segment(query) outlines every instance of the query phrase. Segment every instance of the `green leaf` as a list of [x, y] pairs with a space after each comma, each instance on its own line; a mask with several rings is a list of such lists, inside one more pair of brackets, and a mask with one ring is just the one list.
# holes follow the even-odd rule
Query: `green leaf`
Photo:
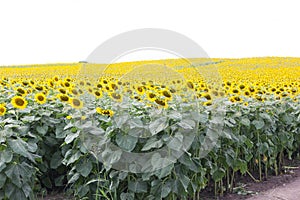
[[135, 147], [138, 141], [138, 138], [136, 137], [134, 137], [130, 135], [117, 134], [116, 137], [116, 142], [120, 148], [121, 148], [126, 151], [131, 152]]
[[22, 190], [27, 198], [31, 195], [29, 194], [32, 194], [32, 190], [31, 186], [27, 183], [26, 183], [22, 185]]
[[165, 198], [166, 197], [170, 194], [171, 190], [171, 185], [167, 183], [170, 183], [168, 182], [165, 184], [162, 185], [161, 194], [161, 198]]
[[263, 128], [265, 124], [263, 120], [254, 120], [252, 123], [255, 127], [258, 131], [259, 130]]
[[23, 140], [18, 137], [17, 139], [9, 139], [8, 142], [9, 145], [14, 152], [25, 157], [29, 159], [34, 163], [36, 163], [34, 158], [33, 155], [34, 154], [29, 153], [28, 150], [27, 143], [23, 141]]
[[62, 158], [61, 153], [62, 152], [58, 151], [54, 153], [51, 158], [50, 164], [50, 168], [54, 169], [58, 169], [56, 168], [58, 167], [62, 164], [63, 156]]
[[122, 200], [134, 200], [134, 193], [123, 193], [125, 192], [121, 193], [120, 198]]
[[160, 169], [156, 171], [155, 170], [155, 175], [160, 179], [161, 179], [169, 175], [169, 173], [170, 175], [174, 167], [174, 164], [171, 164], [167, 166]]
[[64, 186], [64, 183], [65, 175], [62, 175], [60, 176], [56, 178], [55, 178], [54, 182], [55, 180], [55, 186], [57, 187]]
[[153, 121], [149, 124], [149, 129], [152, 135], [154, 135], [162, 131], [168, 127], [168, 118], [166, 117], [162, 117], [160, 118], [159, 118]]
[[7, 177], [5, 174], [1, 173], [0, 174], [0, 188], [4, 188], [3, 187], [6, 181]]
[[152, 137], [148, 140], [147, 141], [145, 145], [144, 145], [141, 151], [147, 151], [153, 149], [157, 149], [161, 147], [162, 147], [163, 143], [161, 140], [158, 140], [154, 137]]
[[183, 135], [179, 132], [176, 132], [175, 136], [172, 139], [167, 145], [169, 148], [177, 151], [181, 150], [182, 146], [183, 139]]
[[69, 179], [68, 184], [72, 184], [73, 183], [79, 179], [80, 175], [79, 173], [76, 173]]
[[44, 135], [46, 134], [48, 130], [48, 126], [46, 125], [42, 125], [44, 126], [38, 126], [36, 127], [36, 131], [41, 134]]
[[101, 155], [102, 155], [102, 158], [104, 162], [102, 163], [108, 168], [110, 168], [112, 164], [113, 164], [119, 161], [121, 157], [122, 153], [122, 150], [113, 151], [107, 148], [107, 149], [104, 150]]
[[0, 152], [0, 162], [8, 163], [11, 162], [11, 161], [13, 157], [13, 153], [9, 150], [5, 150], [5, 151]]
[[225, 170], [223, 168], [219, 168], [217, 169], [213, 172], [212, 177], [214, 181], [219, 182], [225, 175]]
[[21, 188], [22, 184], [21, 179], [22, 181], [21, 174], [21, 173], [18, 165], [10, 165], [10, 166], [5, 172], [6, 176], [10, 179], [13, 184], [14, 184], [19, 188]]
[[194, 129], [196, 127], [196, 123], [192, 120], [188, 119], [185, 119], [183, 120], [179, 122], [178, 121], [178, 125], [184, 129]]
[[90, 173], [93, 167], [91, 161], [88, 159], [82, 159], [77, 163], [76, 168], [76, 169], [83, 177], [87, 177]]
[[17, 188], [14, 184], [10, 183], [7, 183], [5, 186], [5, 196], [9, 198], [7, 199], [13, 199], [12, 196], [12, 195], [15, 191]]
[[74, 154], [68, 159], [67, 166], [73, 163], [79, 159], [81, 155], [80, 151], [76, 151], [76, 153]]
[[122, 126], [126, 123], [130, 116], [127, 114], [122, 114], [124, 115], [115, 116], [114, 121], [114, 122], [116, 126], [116, 128], [122, 128]]
[[128, 189], [131, 191], [135, 193], [146, 193], [147, 191], [147, 183], [143, 181], [129, 181], [128, 185]]
[[19, 200], [23, 199], [26, 199], [26, 197], [22, 189], [20, 188], [15, 188], [14, 192], [11, 194], [10, 199], [21, 199]]
[[250, 121], [248, 118], [242, 118], [240, 121], [241, 124], [247, 127], [249, 127], [251, 122]]
[[69, 144], [70, 143], [79, 136], [79, 132], [75, 132], [77, 133], [69, 133], [65, 139], [66, 144]]

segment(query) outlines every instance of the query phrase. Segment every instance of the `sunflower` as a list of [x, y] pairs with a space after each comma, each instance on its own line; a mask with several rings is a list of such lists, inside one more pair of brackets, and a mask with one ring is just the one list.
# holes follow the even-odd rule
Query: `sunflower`
[[147, 99], [153, 102], [155, 101], [156, 96], [157, 95], [152, 92], [147, 92]]
[[188, 88], [193, 89], [194, 89], [194, 85], [192, 81], [187, 81], [187, 84]]
[[102, 92], [100, 91], [94, 91], [94, 96], [97, 98], [101, 98], [102, 96]]
[[70, 104], [73, 108], [80, 109], [83, 107], [83, 102], [76, 98], [71, 98], [69, 101]]
[[167, 102], [162, 100], [156, 99], [155, 98], [155, 103], [165, 108], [169, 107], [168, 106]]
[[59, 95], [58, 93], [57, 98], [64, 102], [68, 102], [70, 98], [69, 97], [68, 95], [60, 94]]
[[16, 88], [17, 93], [22, 96], [23, 96], [23, 97], [27, 95], [27, 91], [23, 88], [21, 87], [17, 87], [19, 88]]
[[46, 103], [46, 97], [44, 93], [37, 93], [35, 96], [35, 101], [40, 104], [42, 104]]
[[66, 94], [66, 90], [63, 88], [59, 88], [58, 91], [62, 94]]
[[102, 114], [104, 115], [111, 116], [109, 117], [113, 116], [114, 112], [111, 110], [102, 110]]
[[97, 106], [96, 111], [98, 114], [110, 116], [110, 117], [113, 116], [114, 112], [111, 110], [107, 109], [103, 109], [99, 107], [98, 108]]
[[13, 107], [20, 109], [22, 109], [26, 108], [26, 107], [28, 103], [26, 99], [22, 97], [18, 96], [14, 96], [11, 100], [11, 105], [12, 103]]
[[6, 111], [6, 109], [5, 104], [0, 104], [0, 116], [1, 116], [5, 115]]
[[212, 105], [212, 101], [210, 100], [205, 102], [202, 104], [205, 106], [211, 106]]
[[167, 90], [164, 90], [160, 93], [167, 99], [172, 99], [172, 97], [171, 93]]
[[99, 106], [98, 108], [97, 106], [96, 111], [98, 114], [102, 114], [102, 110]]
[[121, 102], [122, 100], [122, 96], [120, 94], [113, 92], [114, 93], [110, 93], [110, 97], [115, 100]]
[[139, 95], [143, 95], [145, 91], [143, 86], [138, 86], [137, 85], [136, 90]]

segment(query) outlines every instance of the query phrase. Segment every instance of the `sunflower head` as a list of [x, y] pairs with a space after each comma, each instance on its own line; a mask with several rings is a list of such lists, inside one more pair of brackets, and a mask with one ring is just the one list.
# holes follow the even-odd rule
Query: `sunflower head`
[[11, 99], [11, 103], [13, 106], [14, 107], [19, 109], [23, 109], [26, 108], [28, 103], [26, 99], [20, 96], [16, 96]]
[[68, 95], [63, 94], [58, 94], [57, 97], [59, 99], [63, 102], [67, 102], [71, 99], [70, 98]]
[[35, 96], [35, 101], [40, 104], [42, 104], [46, 103], [46, 97], [44, 93], [37, 93]]
[[0, 104], [0, 116], [1, 116], [5, 115], [6, 111], [6, 109], [5, 104]]
[[83, 107], [83, 103], [80, 99], [76, 98], [70, 98], [69, 102], [72, 107], [76, 109], [81, 109]]

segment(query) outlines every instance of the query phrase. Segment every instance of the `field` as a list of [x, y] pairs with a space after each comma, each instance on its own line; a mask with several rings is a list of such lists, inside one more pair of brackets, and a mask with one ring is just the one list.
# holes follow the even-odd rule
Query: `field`
[[60, 191], [80, 199], [198, 199], [203, 190], [212, 191], [216, 196], [232, 191], [241, 176], [247, 176], [258, 182], [268, 178], [270, 174], [279, 175], [287, 159], [292, 160], [299, 156], [300, 138], [300, 58], [265, 57], [267, 58], [224, 59], [219, 58], [177, 59], [117, 63], [108, 65], [84, 63], [12, 66], [2, 66], [0, 70], [0, 199], [33, 199], [53, 191]]

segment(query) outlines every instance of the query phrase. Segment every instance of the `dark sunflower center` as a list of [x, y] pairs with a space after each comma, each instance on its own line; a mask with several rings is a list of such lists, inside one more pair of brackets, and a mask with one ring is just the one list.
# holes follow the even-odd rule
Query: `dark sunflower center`
[[112, 97], [117, 100], [120, 100], [121, 99], [121, 95], [114, 93], [112, 93]]
[[169, 92], [167, 91], [163, 91], [163, 95], [168, 98], [172, 97], [171, 96]]
[[44, 101], [44, 97], [40, 95], [39, 97], [38, 95], [38, 100], [40, 101]]
[[26, 92], [22, 89], [20, 88], [16, 90], [18, 91], [18, 92], [22, 94], [24, 94]]
[[149, 94], [149, 98], [151, 98], [151, 99], [155, 97], [155, 94], [151, 93]]
[[73, 99], [73, 105], [76, 106], [80, 106], [81, 105], [79, 100], [77, 99]]
[[62, 96], [59, 98], [63, 101], [68, 101], [69, 99], [69, 97], [67, 96]]
[[16, 105], [21, 106], [23, 106], [25, 102], [24, 101], [23, 99], [19, 98], [18, 97], [15, 101]]
[[4, 113], [5, 111], [6, 110], [2, 107], [0, 107], [0, 113]]

